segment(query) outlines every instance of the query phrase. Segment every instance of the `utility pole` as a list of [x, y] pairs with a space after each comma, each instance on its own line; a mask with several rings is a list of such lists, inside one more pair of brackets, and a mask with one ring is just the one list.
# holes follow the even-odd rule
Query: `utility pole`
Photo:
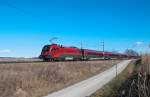
[[103, 57], [105, 60], [105, 42], [103, 41], [102, 40], [101, 44], [103, 51]]
[[118, 66], [116, 63], [116, 79], [118, 75], [118, 74], [117, 70]]
[[82, 59], [83, 61], [85, 59], [83, 47], [83, 42], [81, 40], [81, 47]]
[[81, 40], [81, 49], [83, 49], [83, 44]]
[[[148, 64], [148, 72], [150, 75], [150, 64]], [[149, 43], [149, 47], [150, 49], [150, 45]]]

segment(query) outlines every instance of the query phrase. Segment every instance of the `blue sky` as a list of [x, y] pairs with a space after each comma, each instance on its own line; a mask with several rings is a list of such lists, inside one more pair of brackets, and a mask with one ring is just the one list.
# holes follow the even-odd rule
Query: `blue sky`
[[49, 39], [53, 37], [58, 37], [56, 43], [61, 44], [68, 46], [75, 46], [80, 47], [80, 42], [83, 41], [83, 47], [86, 48], [98, 50], [102, 50], [100, 42], [104, 40], [106, 45], [106, 50], [111, 51], [116, 51], [123, 52], [126, 48], [131, 48], [140, 52], [141, 51], [143, 52], [148, 51], [148, 45], [150, 42], [150, 27], [149, 29], [150, 23], [150, 0], [0, 0], [0, 56], [9, 57], [7, 56], [14, 57], [31, 57], [38, 56], [44, 44], [49, 44]]

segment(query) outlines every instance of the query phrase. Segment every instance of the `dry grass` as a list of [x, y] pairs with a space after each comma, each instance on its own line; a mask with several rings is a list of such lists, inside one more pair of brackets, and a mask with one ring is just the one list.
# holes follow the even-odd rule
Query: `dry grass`
[[[150, 55], [148, 54], [146, 54], [142, 56], [141, 60], [139, 60], [133, 63], [136, 65], [132, 65], [130, 64], [126, 70], [118, 76], [119, 77], [107, 85], [102, 89], [101, 89], [91, 96], [92, 97], [150, 97]], [[131, 69], [134, 72], [130, 73]], [[133, 67], [134, 66], [136, 67]]]
[[112, 60], [105, 62], [101, 61], [97, 61], [79, 62], [57, 62], [51, 63], [46, 62], [42, 63], [20, 63], [4, 64], [0, 64], [0, 97], [40, 97], [49, 93], [63, 88], [80, 81], [99, 73], [109, 68], [114, 64], [118, 63], [120, 61], [114, 60], [116, 61], [110, 61]]
[[[90, 96], [91, 97], [115, 97], [117, 94], [119, 89], [128, 77], [133, 73], [135, 66], [135, 64], [134, 66], [135, 62], [133, 60], [124, 71], [123, 69], [123, 72], [120, 74], [114, 79], [109, 83], [103, 87], [103, 88], [98, 90], [97, 92]], [[118, 96], [121, 97], [125, 97], [123, 96]]]
[[150, 97], [150, 55], [146, 54], [147, 55], [143, 55], [141, 61], [140, 60], [138, 64], [141, 64], [136, 67], [138, 68], [135, 68], [135, 72], [134, 73], [131, 77], [126, 80], [126, 81], [120, 89], [117, 97]]
[[133, 76], [131, 79], [131, 82], [128, 95], [125, 97], [134, 97], [132, 96], [141, 97], [150, 97], [150, 55], [148, 54], [146, 54], [142, 56], [141, 65], [137, 71], [138, 72], [134, 75]]
[[143, 73], [147, 73], [150, 74], [150, 54], [146, 54], [142, 56], [142, 71]]

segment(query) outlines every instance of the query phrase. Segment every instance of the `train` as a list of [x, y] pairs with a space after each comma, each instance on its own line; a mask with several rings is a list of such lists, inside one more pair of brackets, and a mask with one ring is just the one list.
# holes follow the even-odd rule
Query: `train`
[[104, 60], [113, 59], [122, 59], [137, 58], [137, 56], [133, 56], [125, 54], [110, 52], [97, 51], [95, 50], [85, 49], [74, 47], [69, 47], [61, 45], [56, 44], [53, 44], [49, 45], [45, 45], [42, 50], [40, 55], [39, 58], [44, 60], [45, 61], [57, 61], [72, 60], [91, 60], [106, 59]]

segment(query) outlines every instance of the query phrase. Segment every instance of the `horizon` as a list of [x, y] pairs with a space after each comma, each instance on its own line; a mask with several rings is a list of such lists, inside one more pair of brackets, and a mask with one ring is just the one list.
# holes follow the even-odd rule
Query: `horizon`
[[75, 46], [79, 48], [81, 47], [81, 41], [83, 44], [83, 48], [102, 51], [101, 41], [105, 41], [105, 50], [110, 51], [114, 51], [123, 52], [127, 49], [131, 49], [135, 50], [140, 53], [146, 53], [144, 52], [150, 53], [149, 45], [150, 43], [150, 31], [149, 27], [150, 23], [150, 14], [149, 12], [150, 8], [149, 3], [150, 5], [150, 0], [104, 0], [106, 1], [100, 0], [58, 0], [54, 1], [44, 0], [0, 0], [0, 34], [0, 57], [36, 57], [40, 55], [43, 46], [50, 43], [50, 39], [54, 37], [59, 37], [54, 43], [61, 44], [65, 46]]

